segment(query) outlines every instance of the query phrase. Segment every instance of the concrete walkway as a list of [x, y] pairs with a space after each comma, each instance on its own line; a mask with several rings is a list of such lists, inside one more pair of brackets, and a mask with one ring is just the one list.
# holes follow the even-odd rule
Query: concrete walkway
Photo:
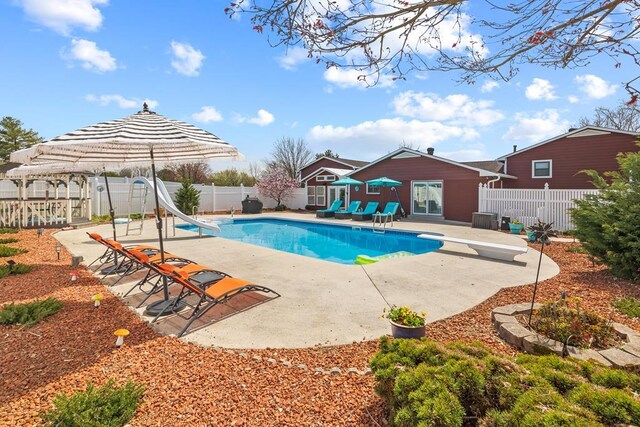
[[[216, 312], [205, 322], [196, 322], [184, 339], [202, 344], [236, 348], [294, 348], [322, 345], [344, 344], [365, 339], [374, 339], [390, 332], [389, 322], [379, 317], [387, 304], [408, 305], [418, 311], [426, 311], [430, 322], [454, 315], [481, 303], [502, 288], [529, 284], [534, 281], [539, 253], [530, 249], [527, 254], [516, 257], [516, 262], [503, 262], [479, 257], [465, 245], [446, 243], [439, 251], [410, 257], [391, 259], [365, 266], [344, 265], [215, 237], [198, 238], [198, 233], [177, 229], [174, 237], [171, 229], [164, 248], [173, 253], [276, 290], [282, 297], [272, 299], [271, 294], [260, 304], [242, 296]], [[448, 236], [521, 246], [527, 245], [522, 239], [508, 234], [456, 225], [409, 222], [395, 222], [394, 229], [441, 233]], [[108, 238], [112, 235], [110, 225], [102, 225], [91, 228], [60, 232], [55, 235], [73, 255], [82, 255], [88, 264], [103, 252], [103, 247], [88, 238], [86, 231], [97, 232]], [[152, 221], [146, 221], [142, 235], [124, 236], [126, 225], [118, 225], [118, 240], [126, 244], [138, 243], [157, 244], [157, 232]], [[157, 323], [158, 332], [169, 334], [177, 332], [185, 320], [170, 316]], [[544, 280], [557, 274], [560, 268], [544, 255], [539, 279]], [[258, 216], [316, 221], [313, 215], [284, 213]], [[120, 296], [129, 289], [134, 280], [130, 279], [109, 289]], [[352, 221], [316, 220], [329, 223], [350, 226]], [[137, 302], [135, 295], [128, 303]]]

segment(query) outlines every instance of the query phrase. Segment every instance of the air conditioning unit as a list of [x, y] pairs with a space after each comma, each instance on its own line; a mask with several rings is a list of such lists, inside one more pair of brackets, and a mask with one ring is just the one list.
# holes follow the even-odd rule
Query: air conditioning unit
[[494, 213], [474, 212], [472, 215], [472, 228], [477, 228], [494, 230], [498, 230], [498, 214]]

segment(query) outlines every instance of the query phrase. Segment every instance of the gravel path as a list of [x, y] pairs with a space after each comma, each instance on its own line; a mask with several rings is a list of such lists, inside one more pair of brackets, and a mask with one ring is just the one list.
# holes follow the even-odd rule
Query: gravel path
[[[63, 249], [60, 262], [56, 260], [55, 241], [48, 230], [39, 240], [34, 231], [22, 231], [16, 236], [22, 240], [12, 246], [27, 248], [29, 252], [13, 259], [38, 266], [30, 274], [0, 279], [0, 305], [54, 296], [64, 301], [63, 310], [34, 327], [0, 326], [0, 426], [33, 425], [38, 423], [38, 413], [49, 408], [52, 397], [59, 392], [69, 393], [84, 389], [88, 380], [102, 386], [109, 378], [121, 382], [131, 379], [145, 385], [147, 392], [131, 426], [183, 425], [200, 426], [254, 425], [269, 426], [373, 426], [386, 425], [383, 407], [373, 390], [374, 381], [371, 375], [361, 375], [378, 344], [374, 341], [360, 342], [345, 346], [303, 349], [232, 350], [200, 347], [172, 338], [160, 337], [108, 291], [87, 270], [80, 270], [80, 280], [70, 283], [70, 255]], [[618, 313], [610, 307], [610, 301], [622, 295], [640, 296], [635, 285], [612, 277], [601, 266], [593, 266], [585, 255], [566, 251], [572, 244], [553, 244], [546, 251], [561, 267], [561, 274], [542, 283], [539, 289], [540, 301], [557, 297], [563, 289], [571, 296], [583, 297], [585, 307], [639, 330], [639, 322]], [[432, 338], [442, 342], [458, 339], [479, 340], [504, 353], [511, 354], [516, 351], [502, 342], [491, 328], [490, 311], [494, 306], [530, 300], [531, 285], [503, 290], [482, 304], [462, 314], [429, 324], [427, 334]], [[132, 332], [121, 349], [115, 349], [113, 331], [125, 327]], [[99, 309], [95, 309], [90, 297], [99, 291], [105, 296]], [[353, 367], [361, 373], [347, 372]]]

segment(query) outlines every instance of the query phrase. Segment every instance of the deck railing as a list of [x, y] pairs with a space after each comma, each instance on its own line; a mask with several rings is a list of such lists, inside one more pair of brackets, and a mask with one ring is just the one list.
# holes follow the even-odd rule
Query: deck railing
[[[79, 201], [68, 199], [54, 200], [0, 200], [0, 226], [5, 227], [19, 227], [58, 226], [71, 223], [72, 219], [73, 205]], [[80, 217], [87, 207], [78, 206]]]

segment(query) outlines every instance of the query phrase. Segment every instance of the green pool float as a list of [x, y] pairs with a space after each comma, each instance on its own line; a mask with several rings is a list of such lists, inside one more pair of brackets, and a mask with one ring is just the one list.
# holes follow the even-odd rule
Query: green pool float
[[416, 255], [410, 252], [404, 251], [399, 251], [397, 252], [391, 253], [378, 256], [358, 255], [355, 260], [353, 264], [359, 265], [363, 265], [372, 264], [383, 260]]

